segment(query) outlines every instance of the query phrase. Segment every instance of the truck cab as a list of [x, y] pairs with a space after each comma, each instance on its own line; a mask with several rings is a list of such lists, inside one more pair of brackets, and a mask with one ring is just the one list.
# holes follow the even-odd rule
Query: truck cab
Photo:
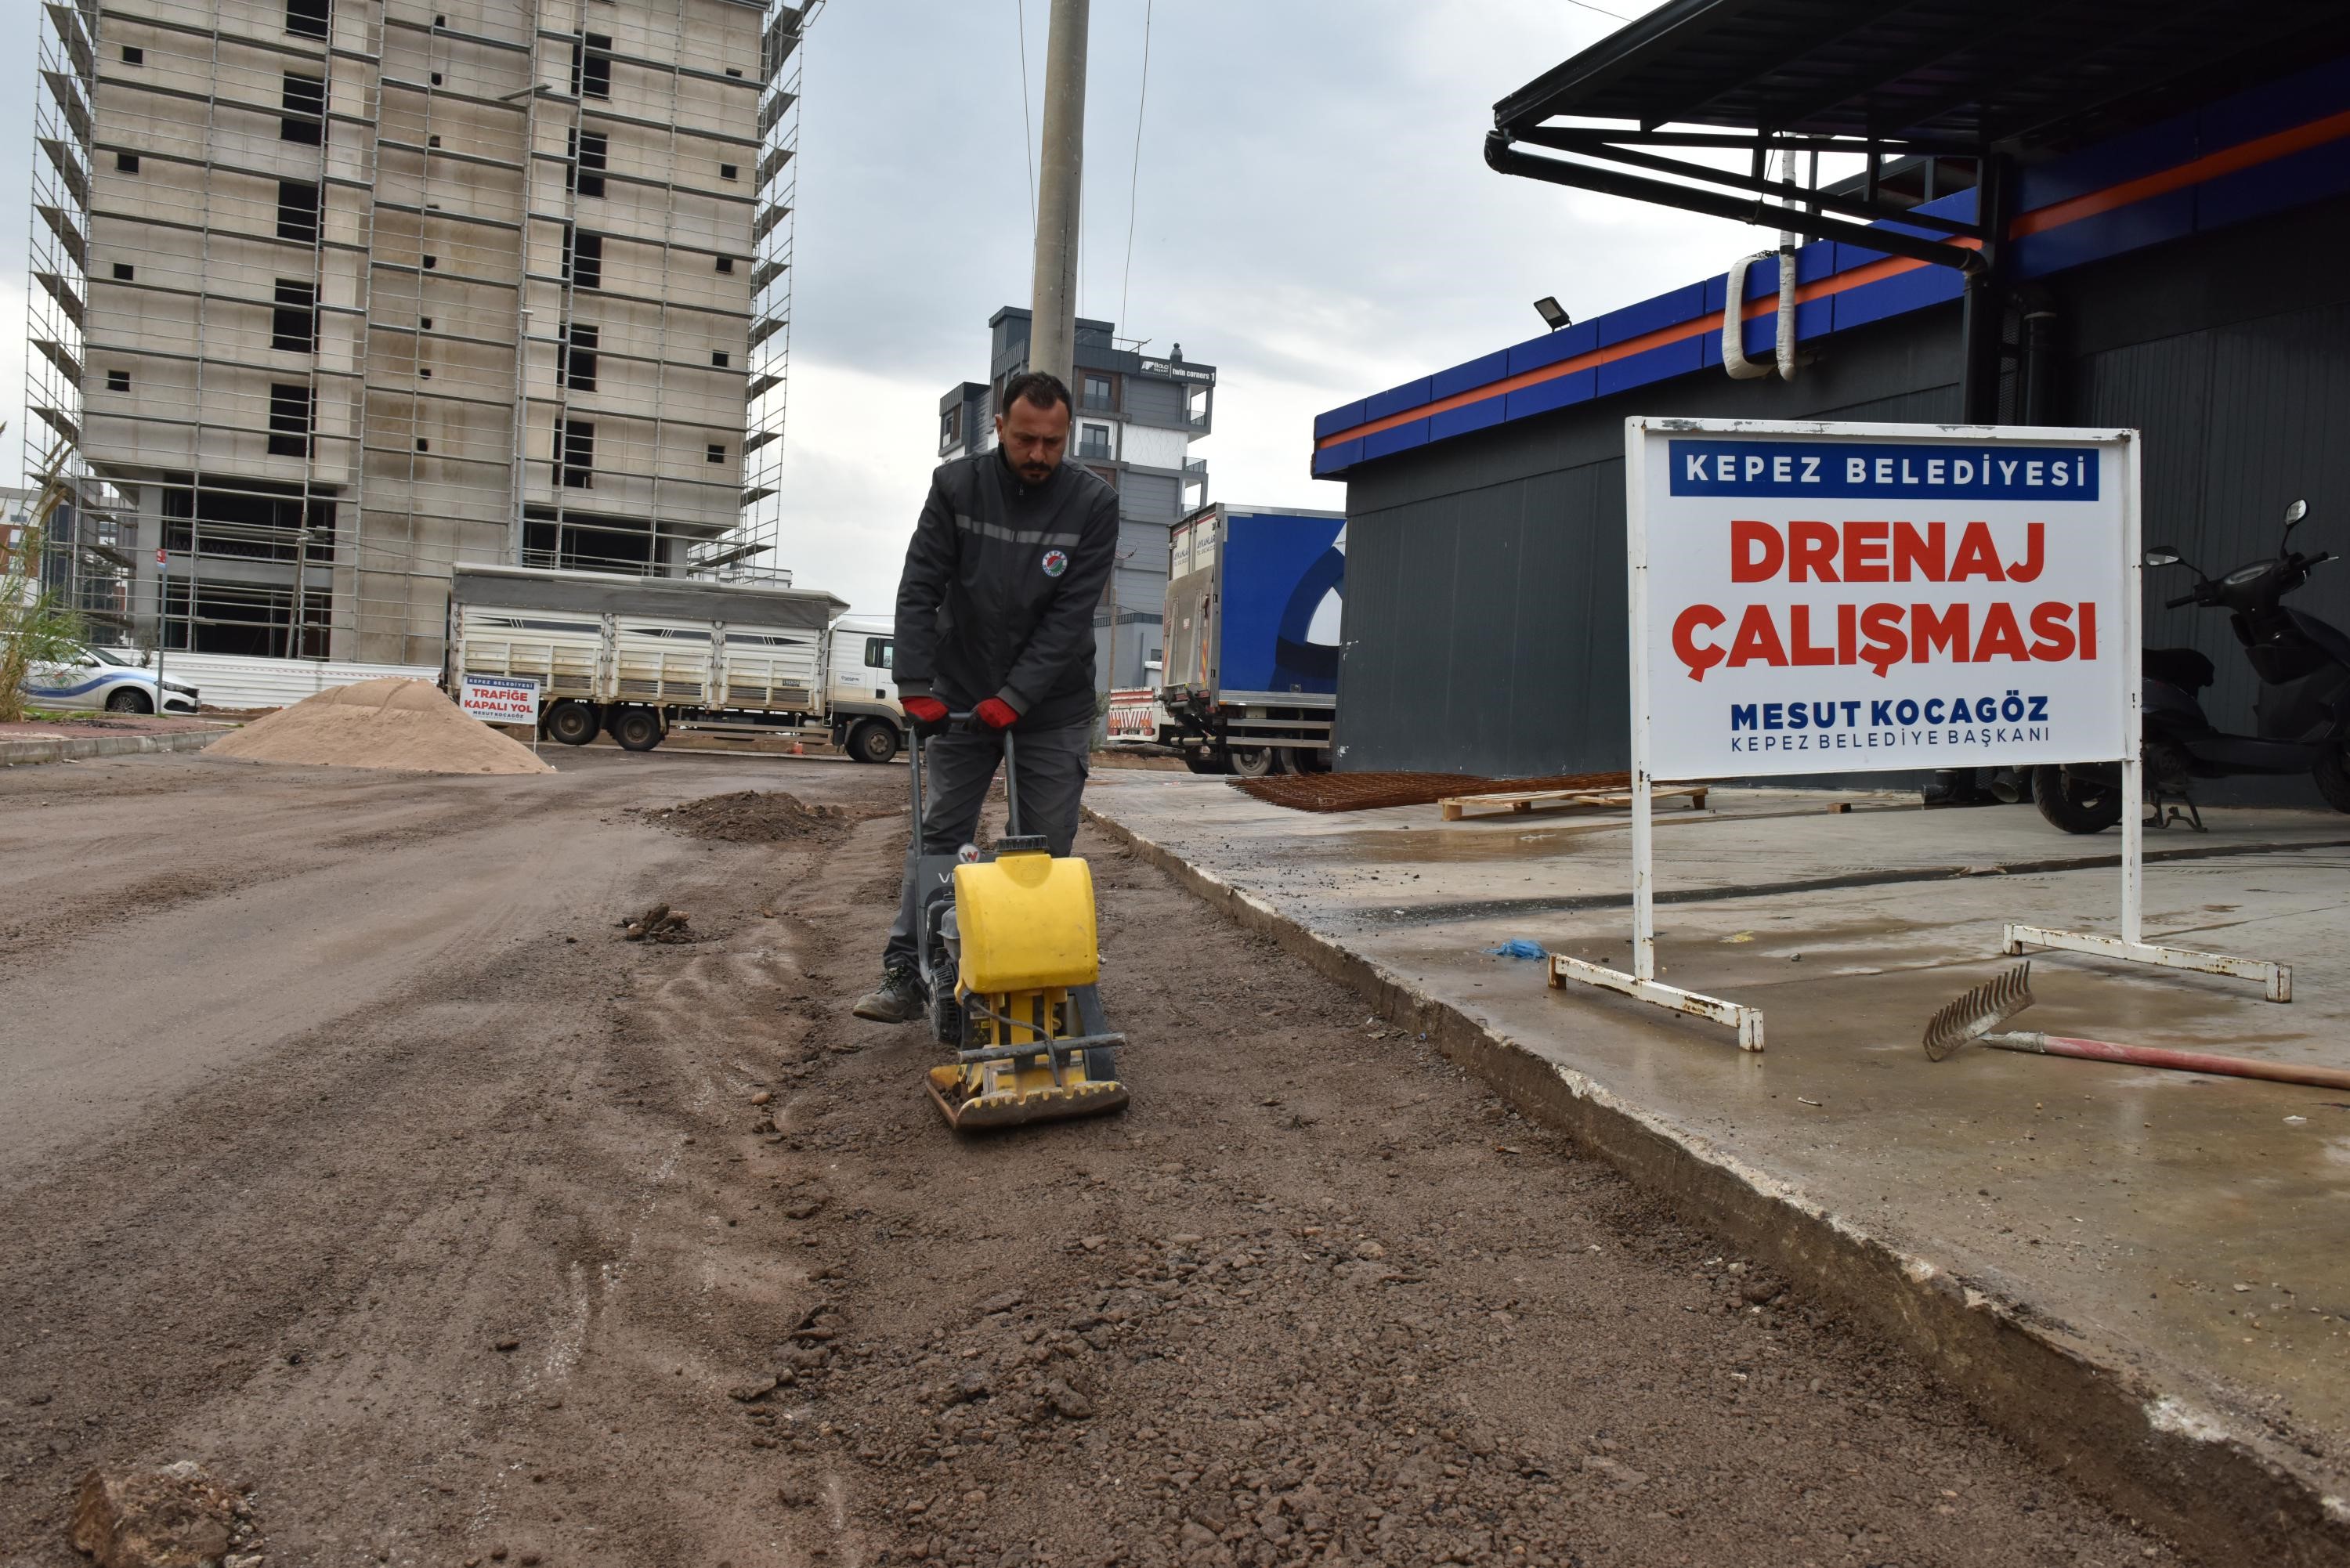
[[843, 617], [831, 630], [829, 701], [834, 744], [855, 761], [878, 763], [890, 762], [905, 743], [904, 717], [893, 675], [894, 621], [884, 618]]

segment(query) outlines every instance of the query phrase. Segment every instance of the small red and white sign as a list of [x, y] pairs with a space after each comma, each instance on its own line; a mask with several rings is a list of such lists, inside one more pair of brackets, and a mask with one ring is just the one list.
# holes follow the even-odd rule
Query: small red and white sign
[[1112, 743], [1128, 743], [1157, 741], [1158, 735], [1156, 691], [1149, 688], [1115, 690], [1110, 692], [1106, 719], [1106, 739]]
[[538, 716], [540, 686], [534, 679], [469, 675], [463, 678], [459, 704], [467, 714], [487, 722], [500, 724], [536, 725]]

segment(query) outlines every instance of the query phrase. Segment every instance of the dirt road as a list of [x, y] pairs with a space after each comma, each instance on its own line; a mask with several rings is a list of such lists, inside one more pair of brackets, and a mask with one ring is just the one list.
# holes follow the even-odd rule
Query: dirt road
[[[1154, 872], [1093, 836], [1112, 1020], [1133, 1037], [1128, 1115], [959, 1145], [918, 1093], [924, 1038], [849, 1021], [845, 1000], [870, 981], [903, 839], [902, 771], [783, 760], [571, 753], [554, 779], [419, 779], [153, 757], [0, 774], [0, 1564], [61, 1565], [70, 1487], [88, 1466], [198, 1458], [248, 1488], [279, 1564], [1264, 1563], [2116, 1564], [2176, 1558], [1989, 1436], [1922, 1373], [1811, 1309], [1503, 1106], [1343, 992], [1224, 924]], [[750, 786], [843, 809], [747, 843], [737, 808], [703, 813], [727, 837], [686, 837], [660, 809]], [[658, 898], [691, 912], [691, 943], [628, 944], [612, 922]]]

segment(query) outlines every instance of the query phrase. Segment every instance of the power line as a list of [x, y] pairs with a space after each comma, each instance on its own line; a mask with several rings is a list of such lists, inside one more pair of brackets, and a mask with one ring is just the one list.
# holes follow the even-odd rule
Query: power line
[[1568, 4], [1621, 21], [1629, 22], [1636, 19], [1589, 3], [1588, 0], [1567, 0]]
[[1024, 141], [1024, 166], [1028, 177], [1032, 241], [1037, 223], [1036, 172], [1035, 161], [1036, 147], [1031, 119], [1024, 26], [1024, 0], [1014, 0], [1017, 26], [1023, 96]]
[[1127, 313], [1139, 191], [1139, 165], [1147, 102], [1148, 72], [1151, 30], [1151, 0], [1147, 0], [1140, 83], [1138, 98], [1137, 127], [1130, 178], [1129, 197], [1129, 220], [1120, 298], [1118, 319], [1132, 330]]

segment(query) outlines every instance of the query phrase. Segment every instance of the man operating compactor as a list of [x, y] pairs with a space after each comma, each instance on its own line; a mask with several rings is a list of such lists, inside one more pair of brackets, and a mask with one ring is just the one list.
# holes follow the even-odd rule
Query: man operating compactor
[[[1055, 857], [1072, 852], [1095, 710], [1095, 612], [1114, 564], [1118, 528], [1117, 493], [1091, 472], [1063, 462], [1074, 411], [1067, 388], [1050, 373], [1030, 372], [1011, 379], [1003, 390], [995, 450], [944, 463], [936, 470], [906, 558], [897, 599], [894, 673], [908, 719], [929, 733], [928, 829], [909, 849], [899, 907], [884, 950], [882, 984], [855, 1003], [856, 1017], [899, 1023], [922, 1015], [923, 1000], [917, 971], [915, 861], [918, 854], [950, 855], [972, 838], [1008, 731], [1016, 732], [1023, 830], [1045, 836]], [[972, 729], [939, 732], [951, 711], [975, 714]]]

